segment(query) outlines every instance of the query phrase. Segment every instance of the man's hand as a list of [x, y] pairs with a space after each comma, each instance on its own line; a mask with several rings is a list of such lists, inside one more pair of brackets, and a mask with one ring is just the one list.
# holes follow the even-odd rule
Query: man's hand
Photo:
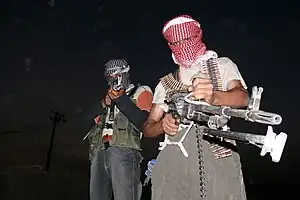
[[176, 134], [178, 130], [179, 126], [177, 124], [176, 126], [176, 121], [172, 116], [171, 114], [166, 114], [162, 121], [162, 125], [163, 129], [166, 134], [171, 135], [171, 136]]
[[101, 102], [103, 108], [106, 106], [110, 106], [111, 104], [111, 98], [107, 95], [105, 95], [105, 97]]
[[210, 80], [211, 79], [203, 78], [194, 78], [194, 79], [191, 86], [187, 89], [191, 92], [192, 92], [194, 98], [198, 100], [203, 100], [208, 103], [211, 104], [214, 102], [214, 93], [213, 86]]
[[124, 93], [125, 95], [125, 90], [116, 91], [111, 88], [110, 88], [107, 93], [109, 97], [113, 100], [123, 95]]

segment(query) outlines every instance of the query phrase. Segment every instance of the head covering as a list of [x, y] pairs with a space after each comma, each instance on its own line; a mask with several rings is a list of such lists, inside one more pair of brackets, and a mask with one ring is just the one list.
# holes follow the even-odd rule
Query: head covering
[[108, 83], [115, 91], [123, 89], [125, 90], [131, 85], [130, 76], [129, 72], [130, 68], [126, 60], [122, 59], [112, 59], [105, 63], [105, 68], [104, 75]]
[[200, 25], [201, 24], [187, 15], [182, 15], [175, 18], [167, 22], [164, 26], [163, 30], [163, 34], [164, 38], [168, 41], [168, 45], [172, 52], [172, 56], [174, 60], [180, 67], [187, 68], [191, 66], [200, 56], [204, 54], [206, 50], [206, 46], [202, 41], [202, 31]]

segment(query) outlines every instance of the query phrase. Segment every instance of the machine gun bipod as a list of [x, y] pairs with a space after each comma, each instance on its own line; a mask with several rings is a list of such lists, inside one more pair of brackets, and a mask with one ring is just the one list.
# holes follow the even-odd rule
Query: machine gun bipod
[[262, 149], [260, 153], [261, 156], [265, 156], [269, 152], [273, 162], [279, 162], [287, 139], [287, 134], [282, 132], [281, 133], [277, 135], [277, 134], [273, 132], [273, 128], [270, 126], [268, 126], [267, 132], [265, 136], [264, 135], [249, 133], [239, 132], [227, 130], [228, 131], [217, 130], [204, 127], [204, 134], [209, 135], [235, 140], [252, 144]]

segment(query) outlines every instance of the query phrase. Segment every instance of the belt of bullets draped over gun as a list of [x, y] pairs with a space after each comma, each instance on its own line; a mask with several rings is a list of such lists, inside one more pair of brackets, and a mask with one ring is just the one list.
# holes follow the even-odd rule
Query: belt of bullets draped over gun
[[[213, 106], [201, 101], [192, 100], [191, 93], [178, 93], [174, 94], [167, 99], [167, 102], [176, 102], [168, 106], [168, 112], [172, 114], [180, 123], [186, 123], [190, 122], [190, 126], [199, 122], [207, 122], [208, 127], [204, 127], [204, 134], [224, 138], [231, 139], [255, 145], [261, 149], [260, 155], [264, 156], [268, 153], [270, 153], [273, 162], [279, 162], [287, 139], [287, 134], [282, 132], [279, 134], [274, 133], [271, 125], [279, 125], [282, 121], [282, 117], [277, 114], [259, 110], [262, 92], [264, 88], [255, 86], [252, 89], [252, 94], [247, 109], [233, 109], [229, 107], [225, 107]], [[247, 121], [269, 125], [267, 129], [266, 135], [239, 132], [228, 130], [227, 124], [231, 117], [241, 118]], [[185, 152], [183, 144], [181, 143], [180, 147], [186, 157], [187, 157], [187, 153]], [[181, 139], [183, 142], [185, 134]]]

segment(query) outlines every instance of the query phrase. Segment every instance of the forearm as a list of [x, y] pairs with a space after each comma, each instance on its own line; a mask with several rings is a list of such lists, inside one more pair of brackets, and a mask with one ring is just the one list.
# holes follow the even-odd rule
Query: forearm
[[127, 118], [135, 127], [141, 131], [143, 131], [144, 122], [145, 122], [149, 115], [149, 112], [141, 109], [137, 107], [127, 95], [124, 95], [114, 100], [115, 103], [118, 108]]
[[105, 100], [101, 100], [101, 104], [102, 108], [105, 108], [106, 106], [105, 102], [103, 101]]
[[233, 88], [233, 89], [226, 91], [215, 91], [214, 94], [214, 98], [213, 105], [220, 106], [228, 106], [234, 108], [239, 108], [246, 107], [248, 104], [249, 98], [247, 90], [246, 90], [243, 88]]
[[151, 119], [150, 119], [146, 121], [144, 125], [144, 131], [143, 133], [145, 137], [156, 137], [162, 134], [164, 134], [164, 132], [162, 124], [162, 120], [161, 120], [157, 122]]
[[104, 110], [103, 106], [99, 105], [99, 101], [98, 100], [90, 109], [86, 110], [83, 111], [82, 117], [80, 117], [81, 123], [80, 123], [82, 127], [84, 130], [91, 127], [95, 125], [95, 117], [96, 119], [99, 115], [103, 115], [105, 112], [105, 108]]

